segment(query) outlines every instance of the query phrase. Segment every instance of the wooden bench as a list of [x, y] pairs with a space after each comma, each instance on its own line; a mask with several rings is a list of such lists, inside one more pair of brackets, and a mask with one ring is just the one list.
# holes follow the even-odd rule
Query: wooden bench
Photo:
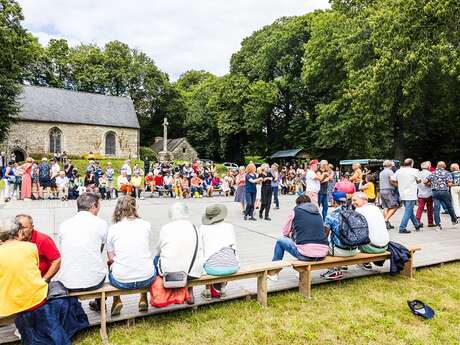
[[[340, 257], [328, 256], [322, 261], [293, 261], [292, 266], [299, 274], [299, 292], [307, 298], [311, 298], [311, 282], [312, 272], [317, 270], [328, 269], [336, 267], [353, 265], [385, 260], [390, 259], [391, 255], [390, 252], [386, 252], [379, 254], [358, 253], [357, 255], [350, 257]], [[421, 250], [421, 248], [416, 246], [409, 246], [408, 249], [411, 255], [410, 260], [406, 263], [402, 274], [409, 278], [413, 278], [413, 254], [417, 251]]]
[[[267, 306], [267, 296], [268, 292], [267, 285], [267, 276], [277, 273], [286, 267], [291, 267], [291, 262], [287, 261], [278, 261], [248, 266], [241, 269], [236, 273], [232, 275], [219, 277], [206, 275], [198, 279], [189, 282], [188, 287], [233, 281], [253, 278], [257, 278], [257, 301], [263, 306]], [[81, 300], [89, 300], [100, 297], [101, 301], [100, 322], [101, 326], [100, 331], [101, 337], [104, 343], [108, 343], [107, 326], [106, 297], [144, 293], [149, 291], [149, 289], [120, 290], [107, 283], [103, 287], [97, 290], [73, 293], [69, 295], [77, 297]]]

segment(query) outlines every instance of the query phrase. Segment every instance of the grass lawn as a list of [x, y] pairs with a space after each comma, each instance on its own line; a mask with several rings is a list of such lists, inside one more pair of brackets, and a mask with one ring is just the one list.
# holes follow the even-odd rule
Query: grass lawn
[[[296, 292], [291, 291], [269, 295], [269, 308], [260, 307], [255, 301], [235, 301], [199, 308], [195, 311], [178, 312], [136, 320], [136, 326], [128, 327], [123, 323], [109, 325], [110, 344], [217, 344], [221, 345], [230, 344], [351, 344], [460, 344], [460, 262], [419, 270], [412, 281], [401, 276], [393, 277], [388, 275], [367, 277], [317, 286], [313, 287], [313, 300], [307, 301]], [[411, 314], [405, 301], [418, 298], [433, 307], [437, 314], [434, 319], [426, 321]], [[75, 345], [101, 344], [98, 328], [93, 328], [75, 338]]]

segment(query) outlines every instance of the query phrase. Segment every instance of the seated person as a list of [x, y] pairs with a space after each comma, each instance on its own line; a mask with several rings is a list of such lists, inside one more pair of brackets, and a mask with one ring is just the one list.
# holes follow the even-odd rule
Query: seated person
[[365, 176], [365, 181], [361, 184], [360, 189], [360, 191], [364, 192], [367, 196], [367, 201], [372, 203], [375, 202], [376, 198], [375, 187], [374, 180], [374, 176], [371, 174], [369, 174]]
[[[334, 211], [327, 216], [324, 222], [324, 226], [329, 236], [329, 255], [345, 257], [353, 256], [359, 253], [358, 247], [348, 247], [342, 244], [339, 237], [341, 222], [341, 217], [340, 212], [348, 209], [347, 204], [348, 201], [346, 192], [336, 192], [332, 193]], [[334, 268], [329, 270], [325, 273], [321, 274], [322, 279], [335, 280], [343, 278], [343, 274], [340, 268]]]
[[[352, 203], [358, 213], [362, 214], [367, 220], [369, 231], [369, 236], [371, 243], [359, 246], [361, 252], [373, 254], [384, 253], [387, 249], [390, 238], [383, 215], [379, 208], [377, 206], [368, 203], [368, 199], [366, 194], [362, 192], [358, 192], [352, 195]], [[360, 266], [365, 269], [371, 269], [372, 267], [371, 262]]]
[[155, 190], [154, 175], [152, 172], [149, 172], [145, 177], [144, 181], [145, 187], [145, 191], [150, 191], [152, 194]]
[[[27, 241], [19, 241], [20, 223], [13, 219], [5, 218], [0, 220], [0, 317], [4, 317], [17, 314], [15, 322], [23, 342], [27, 344], [70, 344], [72, 336], [77, 332], [89, 326], [88, 319], [76, 297], [58, 298], [47, 301], [48, 284], [42, 277], [39, 267], [39, 255], [36, 245]], [[65, 314], [60, 310], [66, 310]]]
[[[109, 280], [112, 285], [120, 289], [130, 289], [147, 288], [151, 286], [155, 278], [155, 270], [153, 262], [153, 257], [150, 251], [149, 246], [151, 235], [151, 227], [150, 223], [140, 218], [137, 212], [136, 199], [127, 195], [118, 199], [117, 204], [112, 217], [113, 224], [109, 228], [107, 238], [107, 253], [110, 265], [109, 276]], [[111, 315], [119, 315], [123, 305], [120, 296], [114, 296], [111, 312]], [[142, 293], [139, 304], [139, 312], [148, 310], [147, 293]]]
[[203, 180], [203, 189], [208, 197], [212, 197], [213, 192], [212, 175], [213, 174], [208, 174]]
[[164, 186], [164, 179], [162, 175], [158, 173], [154, 175], [155, 191], [157, 191], [159, 194], [159, 196], [163, 196]]
[[172, 198], [173, 196], [173, 185], [174, 179], [168, 171], [164, 176], [163, 178], [163, 182], [165, 194], [169, 194]]
[[182, 187], [182, 181], [179, 173], [176, 173], [173, 180], [173, 193], [176, 198], [176, 199], [183, 198]]
[[55, 181], [59, 197], [62, 201], [66, 200], [68, 199], [69, 179], [65, 174], [65, 170], [61, 170], [56, 178], [56, 181]]
[[[200, 228], [200, 232], [202, 241], [203, 257], [203, 269], [206, 274], [217, 276], [224, 276], [233, 274], [237, 272], [239, 268], [239, 261], [236, 252], [236, 242], [234, 229], [233, 225], [224, 221], [227, 214], [227, 209], [225, 205], [215, 204], [207, 207], [202, 219], [203, 224]], [[219, 298], [225, 296], [225, 290], [226, 283], [220, 283], [218, 284], [206, 285], [206, 289], [202, 293], [202, 297], [208, 300], [212, 298]]]
[[104, 173], [103, 172], [101, 176], [99, 179], [99, 193], [101, 194], [101, 198], [104, 200], [105, 199], [110, 200], [111, 198], [111, 192], [109, 186], [109, 182], [106, 174]]
[[98, 193], [98, 188], [96, 176], [94, 172], [87, 172], [85, 176], [84, 184], [86, 189], [86, 192], [93, 193]]
[[139, 169], [135, 170], [134, 170], [132, 177], [130, 182], [132, 183], [134, 191], [134, 196], [137, 198], [141, 199], [141, 192], [143, 191], [142, 182], [142, 176], [139, 171]]
[[[58, 236], [61, 252], [61, 267], [58, 278], [68, 290], [72, 292], [89, 291], [96, 290], [103, 286], [107, 272], [107, 268], [106, 261], [102, 259], [101, 253], [106, 242], [107, 234], [107, 222], [97, 216], [100, 210], [100, 198], [98, 194], [90, 193], [84, 193], [77, 198], [77, 207], [78, 211], [76, 215], [64, 221], [59, 228]], [[99, 311], [100, 305], [100, 301], [96, 300], [90, 302], [89, 306], [92, 310]]]
[[199, 176], [195, 174], [191, 179], [190, 184], [191, 193], [193, 197], [202, 197], [203, 195], [203, 181]]
[[[277, 240], [272, 261], [278, 261], [283, 259], [285, 250], [298, 260], [305, 261], [316, 261], [324, 259], [327, 255], [329, 250], [327, 237], [324, 230], [322, 217], [316, 205], [312, 204], [309, 196], [302, 195], [296, 198], [296, 207], [289, 213], [287, 222], [283, 228], [283, 237]], [[277, 280], [278, 275], [268, 276], [272, 280]]]
[[34, 228], [32, 216], [24, 214], [18, 214], [15, 218], [20, 225], [20, 229], [18, 239], [22, 241], [30, 242], [36, 245], [38, 251], [39, 261], [39, 269], [43, 278], [46, 282], [50, 282], [59, 270], [61, 263], [61, 256], [59, 250], [58, 250], [54, 241], [51, 237], [44, 233], [38, 231]]
[[[195, 279], [201, 276], [203, 267], [202, 254], [200, 250], [200, 242], [198, 233], [195, 227], [189, 219], [190, 215], [188, 207], [183, 203], [175, 203], [170, 207], [169, 212], [170, 222], [162, 227], [159, 234], [159, 238], [155, 253], [155, 263], [158, 274], [163, 277], [165, 273], [172, 272], [188, 272], [188, 279]], [[193, 298], [188, 302], [194, 304], [193, 293], [193, 288], [189, 288], [190, 297]]]
[[181, 176], [181, 180], [182, 194], [183, 198], [187, 198], [190, 197], [190, 188], [189, 181], [185, 176]]
[[121, 175], [119, 175], [117, 180], [118, 190], [120, 192], [123, 194], [127, 195], [131, 195], [133, 191], [133, 186], [131, 182], [129, 181], [128, 176], [126, 170], [122, 170]]
[[214, 189], [221, 189], [221, 186], [222, 182], [219, 176], [217, 175], [213, 175], [212, 180], [212, 185]]

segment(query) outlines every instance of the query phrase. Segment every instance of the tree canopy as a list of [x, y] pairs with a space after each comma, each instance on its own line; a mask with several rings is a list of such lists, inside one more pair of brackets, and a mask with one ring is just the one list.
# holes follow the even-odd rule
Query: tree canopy
[[169, 117], [171, 137], [186, 136], [203, 158], [243, 162], [245, 154], [267, 156], [279, 149], [304, 148], [314, 156], [332, 159], [362, 157], [387, 157], [402, 158], [408, 154], [416, 159], [455, 159], [460, 153], [460, 137], [456, 135], [456, 126], [460, 120], [460, 2], [449, 0], [331, 0], [331, 9], [294, 17], [283, 17], [253, 33], [242, 41], [241, 48], [230, 58], [230, 72], [225, 76], [216, 76], [204, 70], [188, 70], [175, 82], [170, 82], [168, 75], [159, 69], [151, 57], [118, 41], [108, 42], [103, 48], [89, 43], [71, 47], [65, 39], [52, 40], [44, 47], [21, 27], [22, 13], [14, 0], [0, 0], [2, 5], [1, 19], [0, 85], [1, 89], [0, 127], [5, 128], [17, 112], [17, 81], [37, 85], [64, 88], [132, 98], [141, 126], [141, 143], [148, 146], [161, 131], [162, 117]]

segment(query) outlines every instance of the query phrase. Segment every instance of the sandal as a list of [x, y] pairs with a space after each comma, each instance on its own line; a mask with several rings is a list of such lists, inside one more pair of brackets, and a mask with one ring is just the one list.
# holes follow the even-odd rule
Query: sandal
[[419, 300], [415, 300], [411, 301], [407, 301], [409, 307], [414, 315], [417, 315], [422, 317], [426, 319], [430, 319], [434, 317], [435, 313], [433, 309]]

